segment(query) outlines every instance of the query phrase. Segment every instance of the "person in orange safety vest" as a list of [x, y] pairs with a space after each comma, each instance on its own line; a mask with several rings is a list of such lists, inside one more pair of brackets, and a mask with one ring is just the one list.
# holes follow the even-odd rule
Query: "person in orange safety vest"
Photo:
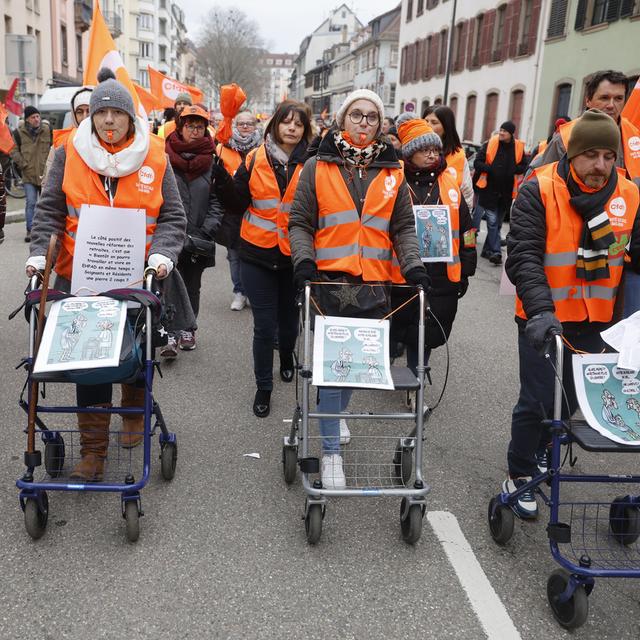
[[[116, 209], [136, 209], [144, 219], [146, 230], [146, 263], [156, 269], [158, 279], [166, 278], [176, 263], [185, 238], [186, 219], [172, 170], [166, 159], [164, 141], [150, 134], [146, 120], [137, 115], [132, 96], [109, 69], [101, 69], [98, 75], [99, 85], [92, 91], [89, 108], [90, 114], [56, 151], [47, 182], [37, 206], [26, 273], [29, 277], [44, 269], [47, 246], [52, 235], [61, 236], [61, 245], [54, 267], [57, 274], [56, 288], [70, 291], [77, 232], [83, 216], [91, 213], [84, 205], [96, 205], [114, 208], [114, 225], [120, 215]], [[71, 472], [70, 477], [85, 482], [96, 482], [102, 480], [109, 439], [110, 412], [93, 413], [78, 413], [81, 457]], [[112, 384], [90, 385], [77, 385], [77, 406], [111, 408]], [[123, 418], [123, 428], [120, 434], [120, 445], [129, 449], [142, 441], [143, 415], [128, 415]], [[144, 381], [141, 385], [122, 385], [122, 407], [141, 407], [144, 401]]]
[[[614, 120], [601, 111], [592, 109], [574, 122], [567, 146], [567, 153], [561, 160], [538, 168], [522, 186], [513, 207], [508, 243], [507, 274], [517, 289], [516, 314], [520, 368], [520, 395], [512, 414], [511, 439], [508, 449], [509, 476], [503, 484], [502, 491], [512, 493], [547, 468], [547, 447], [550, 437], [542, 421], [553, 414], [555, 373], [544, 353], [551, 350], [551, 362], [555, 361], [555, 335], [560, 334], [571, 349], [579, 352], [600, 353], [605, 346], [599, 333], [615, 322], [614, 311], [623, 271], [625, 247], [629, 246], [630, 265], [637, 272], [640, 268], [640, 194], [636, 185], [618, 172], [615, 166], [620, 143], [620, 132]], [[563, 379], [566, 395], [563, 403], [563, 418], [570, 417], [578, 406], [572, 378], [572, 359], [565, 347]], [[525, 489], [512, 505], [516, 513], [527, 520], [538, 516], [534, 491]]]

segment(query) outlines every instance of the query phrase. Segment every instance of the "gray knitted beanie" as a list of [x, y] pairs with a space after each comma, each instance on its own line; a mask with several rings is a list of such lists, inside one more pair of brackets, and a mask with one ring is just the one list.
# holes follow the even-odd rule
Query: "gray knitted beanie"
[[98, 79], [99, 83], [92, 92], [90, 100], [90, 116], [92, 117], [98, 110], [109, 107], [126, 112], [133, 121], [136, 117], [135, 107], [133, 99], [130, 93], [125, 86], [115, 79], [115, 76], [111, 70], [104, 68], [98, 72]]
[[442, 150], [442, 142], [439, 136], [433, 131], [429, 125], [425, 121], [425, 132], [417, 136], [403, 136], [405, 127], [401, 124], [414, 120], [422, 120], [419, 116], [407, 112], [400, 115], [396, 121], [396, 126], [402, 146], [401, 151], [404, 158], [409, 158], [416, 152], [427, 148], [432, 147]]

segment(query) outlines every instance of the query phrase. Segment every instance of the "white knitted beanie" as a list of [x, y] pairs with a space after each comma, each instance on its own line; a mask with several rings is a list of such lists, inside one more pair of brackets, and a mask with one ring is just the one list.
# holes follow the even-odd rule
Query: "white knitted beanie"
[[380, 131], [385, 114], [384, 113], [384, 105], [380, 97], [372, 91], [365, 89], [357, 89], [350, 93], [345, 99], [343, 103], [336, 113], [336, 123], [340, 129], [344, 129], [344, 122], [347, 111], [350, 105], [354, 102], [361, 99], [367, 100], [373, 103], [375, 106], [379, 116], [379, 122], [378, 129]]

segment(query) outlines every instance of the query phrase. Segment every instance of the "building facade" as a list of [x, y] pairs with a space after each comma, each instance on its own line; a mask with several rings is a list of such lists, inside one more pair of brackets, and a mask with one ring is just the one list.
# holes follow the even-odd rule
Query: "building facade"
[[51, 36], [52, 86], [79, 85], [83, 82], [84, 64], [88, 43], [89, 30], [93, 11], [91, 0], [77, 0], [73, 3], [66, 0], [51, 0], [50, 4]]
[[544, 24], [545, 49], [540, 80], [540, 89], [535, 112], [534, 138], [538, 140], [548, 136], [556, 119], [564, 116], [577, 117], [583, 110], [585, 83], [593, 72], [603, 69], [612, 69], [628, 74], [632, 85], [640, 73], [640, 0], [609, 2], [590, 0], [569, 1], [565, 0], [551, 0]]
[[[549, 0], [459, 0], [452, 35], [448, 104], [456, 114], [457, 127], [463, 139], [479, 143], [484, 141], [507, 119], [514, 121], [517, 136], [531, 143], [533, 139], [534, 108], [541, 69], [543, 36], [542, 17], [546, 12]], [[454, 3], [449, 0], [402, 0], [400, 35], [401, 63], [396, 100], [397, 112], [408, 110], [420, 113], [429, 105], [443, 103], [453, 9]]]
[[286, 53], [273, 53], [265, 52], [261, 60], [261, 65], [267, 78], [262, 95], [251, 101], [252, 109], [257, 113], [268, 115], [272, 114], [279, 103], [288, 97], [290, 81], [294, 66], [295, 55]]

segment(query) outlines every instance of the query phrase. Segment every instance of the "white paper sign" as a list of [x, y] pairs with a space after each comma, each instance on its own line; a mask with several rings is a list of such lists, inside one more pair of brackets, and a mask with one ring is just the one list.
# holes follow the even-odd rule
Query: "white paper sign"
[[389, 321], [336, 317], [329, 316], [325, 317], [317, 316], [315, 326], [313, 356], [313, 374], [312, 383], [317, 386], [331, 386], [388, 389], [394, 389], [390, 369], [389, 346]]
[[414, 205], [413, 208], [420, 253], [423, 262], [453, 262], [453, 250], [451, 220], [451, 215], [449, 205]]
[[71, 292], [75, 294], [94, 294], [117, 288], [131, 286], [143, 280], [144, 270], [146, 231], [146, 212], [142, 209], [132, 209], [92, 205], [81, 205], [73, 262]]
[[51, 306], [34, 367], [34, 373], [83, 369], [114, 367], [119, 365], [126, 318], [127, 307], [126, 302], [98, 296], [71, 298], [54, 302]]

